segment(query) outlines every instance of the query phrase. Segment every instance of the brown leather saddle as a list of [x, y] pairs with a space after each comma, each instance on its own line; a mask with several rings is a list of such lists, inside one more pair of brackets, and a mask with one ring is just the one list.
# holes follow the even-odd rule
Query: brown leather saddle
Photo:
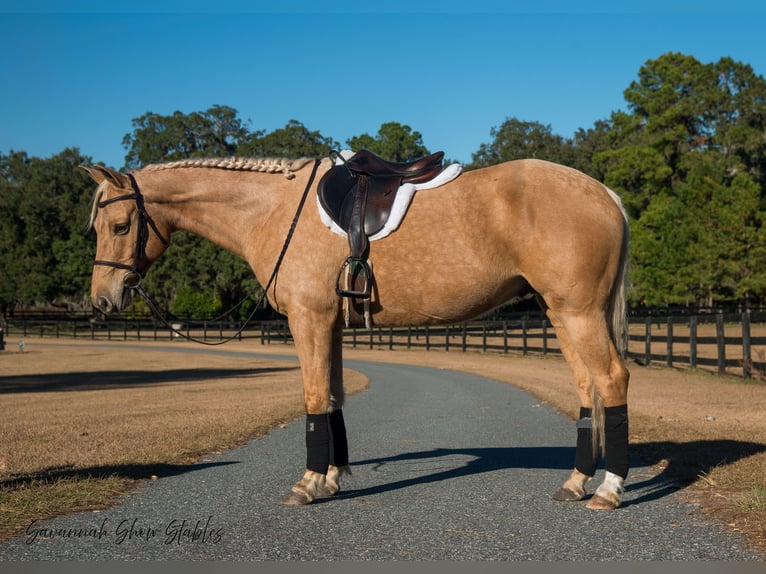
[[[323, 208], [336, 224], [347, 233], [350, 250], [350, 255], [341, 268], [336, 285], [336, 292], [342, 296], [366, 299], [371, 297], [372, 275], [367, 259], [369, 247], [369, 237], [380, 231], [388, 220], [399, 187], [405, 183], [423, 183], [436, 177], [442, 170], [443, 152], [438, 152], [412, 162], [389, 162], [366, 150], [362, 150], [340, 164], [333, 167], [323, 176], [318, 185], [318, 198]], [[360, 279], [363, 287], [348, 289], [340, 287], [341, 277], [348, 267], [355, 279]]]

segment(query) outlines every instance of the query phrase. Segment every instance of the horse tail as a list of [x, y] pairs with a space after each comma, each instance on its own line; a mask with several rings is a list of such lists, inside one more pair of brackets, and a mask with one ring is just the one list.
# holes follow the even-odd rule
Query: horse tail
[[623, 235], [620, 256], [620, 265], [612, 289], [609, 307], [611, 318], [611, 333], [612, 341], [621, 359], [624, 359], [627, 351], [628, 333], [628, 324], [626, 295], [628, 284], [629, 250], [629, 226], [627, 216], [620, 202], [623, 218]]
[[[623, 233], [620, 254], [619, 266], [611, 289], [608, 311], [608, 318], [610, 322], [610, 336], [620, 358], [624, 360], [627, 349], [628, 333], [628, 324], [626, 295], [628, 284], [629, 246], [629, 224], [627, 215], [621, 200], [617, 194], [607, 187], [606, 190], [618, 206], [622, 214]], [[596, 453], [603, 449], [604, 439], [604, 404], [595, 384], [591, 384], [591, 397], [593, 405], [592, 414], [592, 426], [593, 452]]]

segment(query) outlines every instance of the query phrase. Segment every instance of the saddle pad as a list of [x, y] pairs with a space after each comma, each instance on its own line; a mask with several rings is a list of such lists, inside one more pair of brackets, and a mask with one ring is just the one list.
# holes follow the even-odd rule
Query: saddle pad
[[[372, 241], [381, 239], [388, 236], [399, 227], [416, 191], [435, 188], [445, 184], [457, 178], [462, 172], [462, 167], [456, 163], [448, 166], [433, 179], [429, 181], [417, 184], [406, 183], [400, 186], [394, 201], [389, 218], [382, 229], [367, 239]], [[317, 206], [321, 220], [331, 231], [343, 237], [347, 237], [346, 231], [336, 224], [323, 207], [317, 195]], [[354, 152], [347, 150], [343, 150], [340, 155], [345, 159], [352, 157]], [[336, 165], [342, 164], [342, 159], [336, 159]]]

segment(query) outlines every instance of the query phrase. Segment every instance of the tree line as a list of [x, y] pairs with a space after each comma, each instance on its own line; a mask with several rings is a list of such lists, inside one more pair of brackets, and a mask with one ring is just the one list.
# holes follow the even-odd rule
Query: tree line
[[[624, 92], [626, 107], [566, 138], [554, 133], [549, 125], [509, 117], [490, 131], [490, 141], [481, 145], [464, 169], [476, 169], [515, 159], [533, 157], [572, 166], [603, 182], [620, 195], [628, 212], [631, 234], [631, 262], [629, 300], [630, 306], [756, 306], [766, 300], [766, 231], [763, 224], [766, 205], [766, 81], [748, 65], [725, 57], [706, 65], [690, 55], [668, 53], [646, 62]], [[29, 157], [23, 150], [0, 154], [0, 310], [4, 317], [23, 306], [54, 305], [73, 310], [88, 309], [89, 280], [96, 240], [86, 229], [94, 186], [77, 166], [96, 163], [73, 146], [50, 158]], [[124, 171], [182, 158], [239, 156], [324, 157], [332, 148], [368, 149], [392, 161], [405, 161], [429, 154], [421, 133], [394, 121], [382, 124], [375, 135], [364, 133], [341, 143], [294, 120], [271, 132], [251, 130], [236, 110], [222, 104], [204, 111], [161, 115], [149, 112], [132, 121], [132, 131], [124, 136], [125, 158]], [[246, 300], [235, 312], [241, 316], [249, 313], [247, 298], [257, 297], [261, 289], [244, 261], [199, 237], [180, 232], [144, 282], [148, 292], [175, 315], [196, 318], [213, 317]], [[134, 312], [145, 312], [139, 303]]]

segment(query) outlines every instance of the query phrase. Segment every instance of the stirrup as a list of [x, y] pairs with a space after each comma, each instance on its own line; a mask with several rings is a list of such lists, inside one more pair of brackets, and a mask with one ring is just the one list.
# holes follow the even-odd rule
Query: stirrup
[[[339, 296], [363, 299], [370, 299], [372, 288], [372, 272], [367, 262], [361, 258], [349, 256], [340, 269], [336, 282], [336, 292]], [[364, 278], [364, 283], [363, 290], [359, 291], [351, 289], [345, 289], [341, 287], [341, 280], [347, 270], [351, 279], [351, 285], [353, 285], [354, 279], [360, 276]]]

